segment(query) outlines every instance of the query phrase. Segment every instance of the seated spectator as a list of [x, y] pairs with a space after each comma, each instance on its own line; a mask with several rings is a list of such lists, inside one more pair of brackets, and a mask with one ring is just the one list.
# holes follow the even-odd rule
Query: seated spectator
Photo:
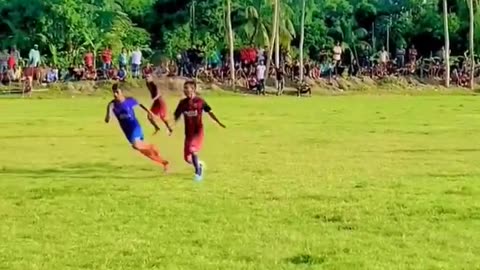
[[118, 71], [117, 74], [117, 78], [118, 80], [123, 82], [125, 81], [127, 76], [127, 71], [126, 73], [125, 67], [122, 66]]
[[254, 91], [254, 90], [256, 91], [258, 86], [258, 82], [256, 78], [254, 77], [256, 76], [250, 76], [248, 80], [248, 88], [250, 91]]
[[54, 83], [58, 81], [59, 79], [58, 69], [57, 69], [54, 67], [50, 69], [47, 74], [47, 83]]
[[85, 78], [88, 80], [96, 80], [97, 78], [97, 72], [92, 68], [94, 67], [90, 67], [85, 70]]

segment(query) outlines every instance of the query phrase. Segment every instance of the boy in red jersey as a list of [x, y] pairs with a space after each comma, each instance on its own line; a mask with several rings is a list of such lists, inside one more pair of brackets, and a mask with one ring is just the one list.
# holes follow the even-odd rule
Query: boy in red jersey
[[192, 164], [195, 170], [195, 180], [200, 182], [203, 178], [203, 163], [198, 159], [198, 154], [202, 147], [204, 134], [202, 118], [203, 111], [205, 112], [221, 127], [225, 128], [225, 125], [221, 123], [212, 111], [211, 107], [201, 98], [196, 95], [196, 83], [193, 81], [188, 81], [184, 83], [184, 93], [186, 97], [179, 102], [174, 114], [174, 120], [177, 122], [183, 114], [185, 125], [184, 158], [187, 163]]
[[[146, 85], [150, 93], [153, 102], [150, 109], [152, 113], [160, 118], [167, 128], [170, 134], [172, 133], [172, 129], [168, 122], [167, 115], [167, 106], [160, 93], [157, 86], [153, 81], [152, 75], [147, 75], [145, 79], [146, 79]], [[154, 119], [149, 115], [148, 119], [155, 128], [155, 134], [160, 130]]]

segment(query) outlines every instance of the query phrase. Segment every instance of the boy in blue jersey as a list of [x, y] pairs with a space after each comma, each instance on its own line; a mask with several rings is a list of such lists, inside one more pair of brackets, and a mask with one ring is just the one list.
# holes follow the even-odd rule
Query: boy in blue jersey
[[168, 161], [161, 158], [158, 151], [154, 145], [145, 143], [142, 129], [135, 115], [134, 107], [138, 105], [150, 115], [148, 116], [153, 116], [151, 112], [143, 105], [138, 103], [133, 97], [125, 97], [120, 89], [119, 90], [118, 84], [113, 84], [112, 89], [114, 99], [108, 103], [105, 121], [108, 124], [112, 110], [117, 119], [123, 132], [133, 148], [152, 160], [157, 163], [163, 166], [164, 170], [167, 170], [168, 165]]

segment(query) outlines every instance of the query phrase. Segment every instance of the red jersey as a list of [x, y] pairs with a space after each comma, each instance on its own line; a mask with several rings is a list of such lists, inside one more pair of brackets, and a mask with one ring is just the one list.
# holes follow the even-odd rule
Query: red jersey
[[87, 67], [89, 67], [93, 66], [93, 62], [94, 58], [93, 53], [89, 52], [85, 54], [84, 58], [84, 62]]
[[179, 119], [183, 115], [185, 126], [185, 136], [188, 138], [195, 137], [203, 134], [203, 130], [202, 113], [211, 111], [211, 107], [200, 97], [194, 97], [193, 99], [185, 98], [180, 101], [174, 113], [175, 119]]
[[143, 70], [143, 76], [152, 75], [153, 73], [153, 69], [150, 67], [145, 67]]
[[107, 49], [103, 51], [102, 56], [102, 61], [107, 64], [111, 64], [112, 62], [112, 54], [111, 50]]
[[151, 82], [147, 82], [146, 84], [149, 91], [152, 99], [156, 97], [157, 96], [159, 92], [158, 93], [158, 88], [156, 84], [155, 83], [150, 81]]
[[12, 55], [10, 55], [7, 62], [8, 66], [9, 69], [13, 69], [14, 68], [16, 64], [15, 57]]

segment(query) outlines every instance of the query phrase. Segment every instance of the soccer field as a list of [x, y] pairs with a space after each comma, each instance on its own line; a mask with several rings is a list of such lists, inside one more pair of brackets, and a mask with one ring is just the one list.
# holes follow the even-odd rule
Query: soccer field
[[[203, 183], [193, 182], [193, 170], [183, 162], [183, 123], [170, 138], [163, 131], [154, 137], [141, 109], [136, 112], [142, 121], [147, 141], [155, 143], [171, 164], [171, 172], [166, 175], [150, 161], [131, 150], [116, 121], [104, 124], [105, 105], [110, 99], [98, 97], [67, 99], [0, 100], [0, 270], [58, 269], [266, 269], [480, 269], [480, 101], [475, 96], [356, 96], [300, 98], [291, 97], [269, 98], [230, 96], [206, 96], [207, 101], [228, 129], [221, 129], [206, 118], [206, 138], [201, 157], [208, 166]], [[168, 101], [171, 113], [178, 100], [171, 97]]]

